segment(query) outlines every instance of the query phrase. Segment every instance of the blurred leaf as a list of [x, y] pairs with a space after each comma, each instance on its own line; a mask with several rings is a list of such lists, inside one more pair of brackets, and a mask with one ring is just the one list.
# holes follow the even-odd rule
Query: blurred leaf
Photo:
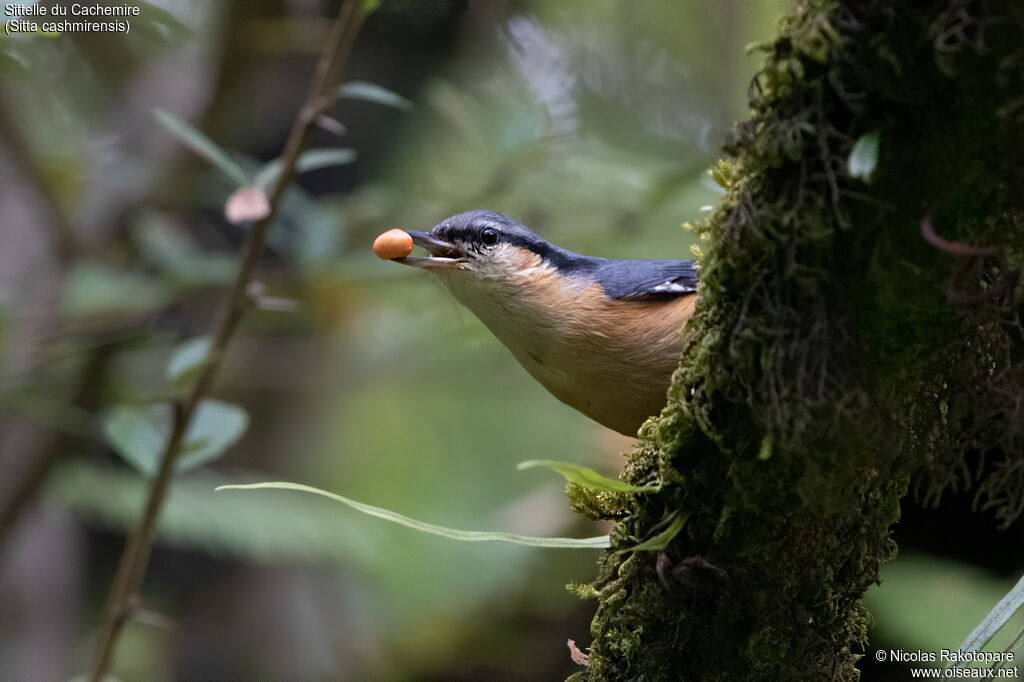
[[[338, 165], [349, 164], [357, 158], [355, 150], [348, 148], [323, 148], [304, 151], [298, 158], [296, 162], [296, 173], [302, 173]], [[283, 161], [280, 157], [264, 165], [255, 176], [254, 185], [266, 191], [277, 181], [283, 168]]]
[[498, 541], [530, 546], [557, 548], [607, 548], [611, 544], [608, 536], [579, 539], [571, 538], [549, 538], [526, 536], [503, 532], [458, 530], [423, 522], [392, 511], [358, 502], [345, 497], [309, 486], [287, 482], [266, 482], [252, 484], [219, 486], [217, 490], [238, 490], [271, 489], [292, 490], [320, 495], [342, 503], [365, 514], [396, 523], [421, 532], [438, 535], [459, 541]]
[[210, 163], [220, 171], [240, 189], [250, 185], [250, 181], [240, 166], [220, 147], [204, 134], [184, 121], [163, 109], [153, 108], [153, 115], [162, 126], [192, 151]]
[[183, 449], [176, 464], [178, 471], [183, 471], [197, 467], [218, 457], [242, 437], [248, 426], [249, 418], [245, 410], [236, 405], [213, 399], [205, 399], [197, 406], [186, 435]]
[[108, 441], [117, 453], [128, 463], [138, 471], [148, 477], [156, 475], [159, 468], [159, 461], [170, 432], [171, 406], [166, 403], [146, 407], [136, 406], [118, 406], [111, 410], [104, 421], [103, 429]]
[[169, 293], [158, 281], [140, 274], [120, 271], [99, 263], [80, 263], [74, 267], [65, 284], [63, 303], [65, 313], [72, 317], [89, 317], [107, 314], [128, 314], [149, 312], [165, 304], [170, 298]]
[[[28, 57], [12, 45], [12, 41], [4, 41], [3, 46], [0, 50], [0, 73], [6, 73], [10, 76], [9, 72], [13, 72], [20, 77], [25, 77], [31, 73], [31, 67]], [[6, 21], [10, 21], [9, 17]]]
[[196, 373], [210, 361], [211, 340], [209, 336], [203, 336], [188, 340], [177, 346], [172, 353], [166, 367], [166, 375], [169, 381], [177, 388], [183, 388]]
[[[299, 496], [287, 505], [268, 505], [263, 497], [253, 495], [228, 497], [214, 492], [214, 488], [229, 481], [222, 476], [206, 469], [186, 473], [176, 479], [161, 513], [157, 529], [157, 539], [183, 549], [198, 549], [222, 556], [226, 555], [266, 561], [328, 560], [372, 566], [381, 552], [379, 537], [354, 524], [338, 524], [335, 514], [325, 514], [320, 500]], [[76, 459], [59, 466], [48, 479], [46, 493], [48, 499], [59, 503], [92, 522], [117, 531], [126, 531], [134, 526], [147, 494], [148, 481], [122, 467], [100, 466]], [[254, 474], [237, 472], [232, 474], [232, 480], [254, 480]]]
[[[969, 653], [980, 651], [1006, 623], [1024, 604], [1024, 578], [1021, 578], [1016, 584], [996, 605], [968, 636], [957, 650], [963, 653]], [[961, 668], [966, 667], [967, 661], [957, 662], [953, 667]]]
[[254, 186], [238, 189], [229, 196], [224, 205], [224, 216], [231, 224], [239, 224], [249, 221], [261, 220], [270, 214], [271, 208], [269, 201], [262, 188]]
[[338, 98], [358, 99], [368, 101], [395, 108], [404, 111], [411, 111], [412, 103], [407, 99], [390, 90], [372, 83], [361, 81], [352, 81], [340, 85], [337, 89]]
[[132, 227], [133, 240], [148, 261], [160, 267], [171, 280], [170, 284], [177, 288], [227, 284], [234, 280], [236, 266], [234, 259], [225, 254], [216, 254], [200, 251], [188, 237], [187, 232], [165, 217], [155, 213], [148, 212], [141, 215]]
[[145, 255], [155, 263], [165, 267], [176, 269], [201, 254], [184, 229], [164, 215], [151, 211], [147, 211], [140, 214], [132, 226], [133, 241]]
[[[170, 403], [160, 403], [147, 406], [116, 406], [105, 418], [103, 428], [108, 441], [120, 456], [142, 474], [148, 477], [156, 475], [172, 429], [173, 409]], [[195, 468], [218, 457], [243, 435], [248, 425], [248, 416], [242, 408], [213, 399], [206, 399], [199, 404], [193, 414], [175, 465], [176, 471], [180, 472]]]
[[855, 142], [848, 159], [848, 171], [851, 176], [869, 182], [877, 166], [879, 151], [880, 135], [878, 130], [863, 135]]
[[334, 118], [321, 113], [317, 118], [316, 121], [317, 126], [339, 137], [342, 137], [346, 135], [348, 131], [346, 127], [341, 122]]
[[664, 550], [685, 525], [686, 520], [686, 516], [676, 516], [671, 523], [668, 528], [655, 536], [637, 545], [617, 551], [620, 553], [639, 551], [657, 551]]
[[563, 476], [567, 481], [588, 489], [606, 492], [635, 492], [640, 493], [656, 491], [658, 487], [646, 486], [636, 486], [621, 481], [608, 478], [589, 468], [567, 462], [548, 460], [530, 460], [518, 463], [517, 470], [521, 471], [532, 468], [541, 467], [552, 469]]
[[363, 0], [363, 13], [368, 15], [372, 13], [377, 10], [380, 6], [380, 0]]
[[308, 150], [302, 153], [297, 160], [296, 165], [297, 172], [301, 173], [337, 165], [343, 165], [353, 162], [357, 157], [357, 152], [350, 148], [324, 148]]

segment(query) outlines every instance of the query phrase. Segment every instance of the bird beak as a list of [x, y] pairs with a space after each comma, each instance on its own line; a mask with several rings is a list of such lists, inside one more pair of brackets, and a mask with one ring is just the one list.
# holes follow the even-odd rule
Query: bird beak
[[397, 263], [423, 268], [430, 268], [453, 267], [457, 264], [465, 261], [465, 255], [462, 250], [454, 245], [434, 237], [426, 232], [407, 230], [406, 232], [411, 236], [414, 244], [423, 248], [429, 253], [430, 257], [409, 257], [394, 259]]

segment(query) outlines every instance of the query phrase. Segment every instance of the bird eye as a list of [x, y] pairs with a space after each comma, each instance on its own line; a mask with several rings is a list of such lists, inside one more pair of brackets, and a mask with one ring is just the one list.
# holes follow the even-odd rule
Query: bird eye
[[481, 233], [481, 239], [483, 243], [489, 245], [493, 245], [497, 243], [499, 239], [498, 233], [495, 229], [491, 228], [485, 228]]

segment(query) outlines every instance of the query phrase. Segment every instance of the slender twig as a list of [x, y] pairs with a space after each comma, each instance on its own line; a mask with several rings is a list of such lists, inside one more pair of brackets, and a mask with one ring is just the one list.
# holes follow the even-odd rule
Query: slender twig
[[[976, 277], [984, 258], [1001, 256], [1002, 250], [998, 247], [976, 246], [957, 241], [947, 240], [936, 233], [929, 214], [925, 214], [920, 223], [921, 235], [927, 242], [943, 252], [965, 259], [963, 267], [959, 269], [947, 286], [947, 299], [954, 304], [971, 305], [990, 299], [998, 299], [1013, 291], [1020, 277], [1018, 270], [1004, 270], [992, 284], [980, 292], [970, 293], [961, 289], [958, 284], [969, 276]], [[1002, 268], [1002, 258], [997, 265]]]
[[116, 645], [124, 625], [140, 604], [139, 592], [145, 575], [159, 515], [173, 476], [174, 464], [195, 409], [211, 387], [225, 352], [250, 301], [247, 289], [265, 240], [267, 230], [274, 218], [287, 188], [295, 177], [297, 160], [304, 146], [309, 131], [326, 105], [333, 74], [339, 73], [347, 59], [365, 17], [360, 0], [348, 0], [342, 6], [316, 67], [309, 92], [295, 119], [283, 152], [283, 170], [268, 197], [270, 208], [268, 215], [251, 226], [244, 244], [235, 281], [221, 316], [214, 330], [209, 362], [203, 367], [186, 397], [174, 403], [173, 427], [162, 454], [159, 471], [151, 482], [144, 511], [135, 529], [129, 534], [111, 587], [106, 616], [97, 641], [90, 681], [99, 682], [110, 669]]
[[996, 247], [982, 247], [970, 245], [962, 242], [947, 240], [936, 233], [930, 215], [926, 214], [921, 220], [920, 225], [921, 234], [926, 241], [940, 250], [955, 256], [972, 257], [994, 256], [1000, 254], [1000, 249]]

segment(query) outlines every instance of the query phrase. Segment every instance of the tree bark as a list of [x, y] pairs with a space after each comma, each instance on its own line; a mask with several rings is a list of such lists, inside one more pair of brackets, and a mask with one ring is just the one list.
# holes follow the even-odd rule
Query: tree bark
[[[685, 331], [684, 353], [664, 413], [646, 423], [623, 478], [633, 483], [662, 482], [660, 492], [632, 495], [569, 489], [575, 508], [594, 517], [619, 520], [595, 581], [578, 592], [598, 600], [589, 665], [577, 679], [686, 680], [856, 680], [858, 652], [867, 645], [863, 594], [895, 549], [889, 533], [910, 485], [928, 501], [952, 485], [974, 484], [977, 505], [1005, 525], [1019, 517], [1024, 500], [1024, 306], [1018, 274], [1024, 262], [1024, 5], [980, 0], [804, 0], [785, 19], [750, 90], [752, 119], [737, 126], [713, 175], [726, 191], [722, 203], [697, 230], [702, 248], [698, 310]], [[676, 517], [686, 518], [681, 532], [661, 551], [618, 552], [659, 533]], [[871, 166], [870, 141], [878, 136], [877, 163], [869, 179], [850, 174], [851, 153]]]

